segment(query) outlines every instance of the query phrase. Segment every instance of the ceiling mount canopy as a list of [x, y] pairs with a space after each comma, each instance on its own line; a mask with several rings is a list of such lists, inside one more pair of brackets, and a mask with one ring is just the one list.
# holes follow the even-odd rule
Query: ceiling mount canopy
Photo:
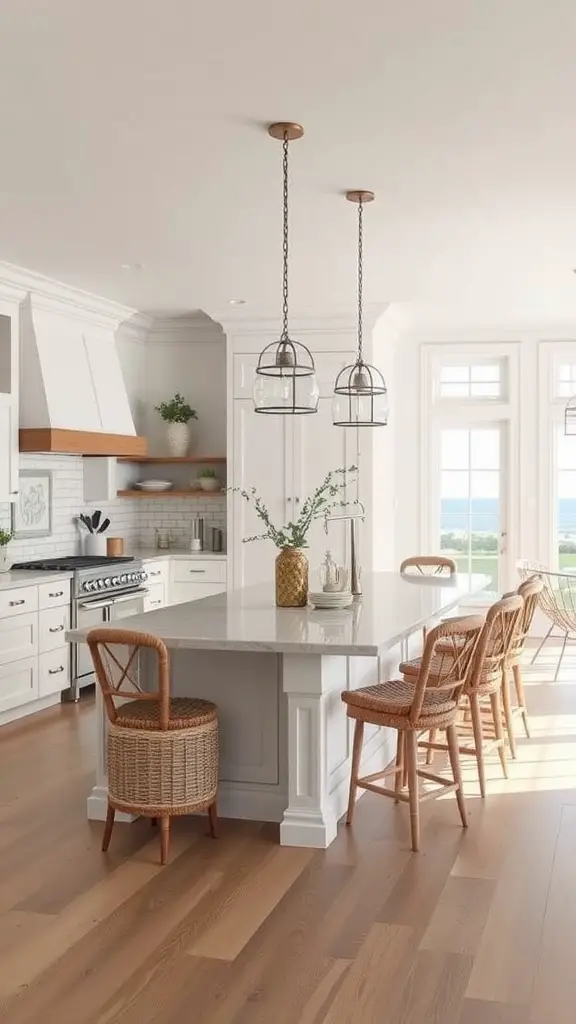
[[367, 427], [386, 426], [388, 417], [388, 397], [386, 384], [382, 373], [375, 367], [365, 361], [363, 353], [363, 208], [365, 203], [374, 201], [375, 196], [373, 192], [365, 190], [355, 190], [346, 192], [346, 199], [357, 204], [358, 208], [358, 351], [355, 363], [344, 368], [337, 376], [334, 389], [333, 408], [333, 423], [338, 426], [363, 426]]
[[314, 360], [308, 348], [301, 343], [290, 338], [289, 331], [288, 285], [289, 255], [289, 143], [301, 138], [304, 133], [303, 126], [293, 122], [278, 122], [270, 125], [268, 129], [269, 136], [283, 143], [283, 197], [282, 330], [279, 340], [268, 345], [261, 353], [258, 360], [254, 390], [254, 411], [263, 414], [298, 415], [316, 413], [318, 406], [319, 392], [315, 372]]

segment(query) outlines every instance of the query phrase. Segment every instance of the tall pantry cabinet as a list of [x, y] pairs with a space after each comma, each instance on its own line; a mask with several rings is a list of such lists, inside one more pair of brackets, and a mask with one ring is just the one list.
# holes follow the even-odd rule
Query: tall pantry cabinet
[[[252, 395], [257, 354], [237, 352], [230, 353], [229, 384], [233, 396], [229, 406], [229, 465], [229, 485], [249, 491], [254, 487], [267, 506], [273, 523], [279, 526], [297, 518], [304, 502], [331, 470], [349, 467], [358, 463], [359, 436], [356, 429], [334, 427], [332, 420], [332, 392], [336, 375], [341, 368], [355, 359], [352, 351], [314, 353], [320, 392], [319, 408], [317, 414], [293, 416], [255, 414]], [[232, 556], [233, 587], [239, 587], [272, 580], [274, 559], [277, 552], [270, 541], [245, 543], [245, 538], [261, 534], [264, 528], [253, 507], [236, 491], [229, 498], [229, 551]], [[344, 564], [348, 556], [348, 532], [344, 523], [330, 523], [327, 535], [322, 521], [317, 521], [310, 532], [307, 554], [310, 565], [310, 585], [313, 590], [318, 582], [318, 569], [328, 547], [337, 563]], [[357, 483], [351, 478], [341, 500], [352, 501], [358, 497]]]

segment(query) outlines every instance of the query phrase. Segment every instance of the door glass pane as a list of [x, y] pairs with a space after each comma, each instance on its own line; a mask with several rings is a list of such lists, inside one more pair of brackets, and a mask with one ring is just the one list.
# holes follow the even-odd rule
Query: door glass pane
[[[497, 592], [499, 588], [499, 552], [502, 532], [500, 490], [500, 430], [493, 428], [473, 428], [466, 430], [445, 429], [441, 433], [441, 480], [440, 544], [442, 552], [455, 558], [459, 571], [466, 574], [480, 573], [489, 576], [488, 590]], [[456, 470], [452, 465], [458, 460], [462, 468]]]
[[500, 378], [500, 366], [497, 364], [480, 364], [471, 366], [471, 380], [474, 382], [499, 382]]
[[557, 432], [556, 455], [556, 544], [558, 567], [562, 570], [571, 572], [576, 570], [576, 438], [564, 435], [563, 427], [559, 427]]
[[472, 383], [470, 390], [471, 397], [482, 398], [497, 398], [500, 394], [500, 383]]
[[470, 369], [468, 365], [459, 365], [455, 366], [445, 366], [441, 368], [440, 379], [442, 383], [459, 383], [468, 382], [470, 375]]
[[467, 383], [441, 383], [441, 393], [443, 397], [452, 398], [467, 398], [470, 394], [470, 385]]
[[442, 431], [441, 442], [441, 465], [443, 470], [454, 470], [467, 469], [469, 466], [470, 452], [469, 437], [469, 431], [465, 430], [453, 430], [447, 429]]
[[470, 459], [472, 467], [477, 470], [486, 469], [498, 469], [500, 464], [500, 436], [498, 430], [486, 429], [469, 431], [471, 435], [470, 448], [471, 454]]

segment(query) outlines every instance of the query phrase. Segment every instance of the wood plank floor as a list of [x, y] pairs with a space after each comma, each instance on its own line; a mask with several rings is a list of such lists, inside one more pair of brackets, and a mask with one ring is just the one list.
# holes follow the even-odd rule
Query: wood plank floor
[[276, 826], [222, 821], [220, 840], [211, 841], [200, 818], [175, 823], [171, 864], [160, 868], [157, 835], [145, 821], [116, 827], [108, 856], [100, 852], [102, 825], [85, 821], [85, 798], [90, 786], [94, 747], [94, 711], [90, 703], [58, 708], [0, 732], [0, 1019], [14, 1024], [187, 1024], [535, 1024], [574, 1024], [576, 995], [576, 683], [576, 650], [554, 684], [555, 651], [551, 650], [526, 675], [533, 739], [519, 741], [518, 759], [505, 782], [496, 755], [489, 760], [489, 798], [480, 801], [473, 764], [465, 762], [470, 830], [461, 830], [453, 797], [423, 805], [422, 854], [410, 854], [407, 810], [368, 793], [359, 803], [353, 831], [341, 826], [335, 844], [325, 853], [278, 847]]

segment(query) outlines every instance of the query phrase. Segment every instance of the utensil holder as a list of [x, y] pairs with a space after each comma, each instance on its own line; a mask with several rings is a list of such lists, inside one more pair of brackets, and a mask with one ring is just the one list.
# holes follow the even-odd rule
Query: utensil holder
[[85, 554], [91, 556], [107, 556], [107, 538], [102, 534], [88, 534], [85, 540]]

